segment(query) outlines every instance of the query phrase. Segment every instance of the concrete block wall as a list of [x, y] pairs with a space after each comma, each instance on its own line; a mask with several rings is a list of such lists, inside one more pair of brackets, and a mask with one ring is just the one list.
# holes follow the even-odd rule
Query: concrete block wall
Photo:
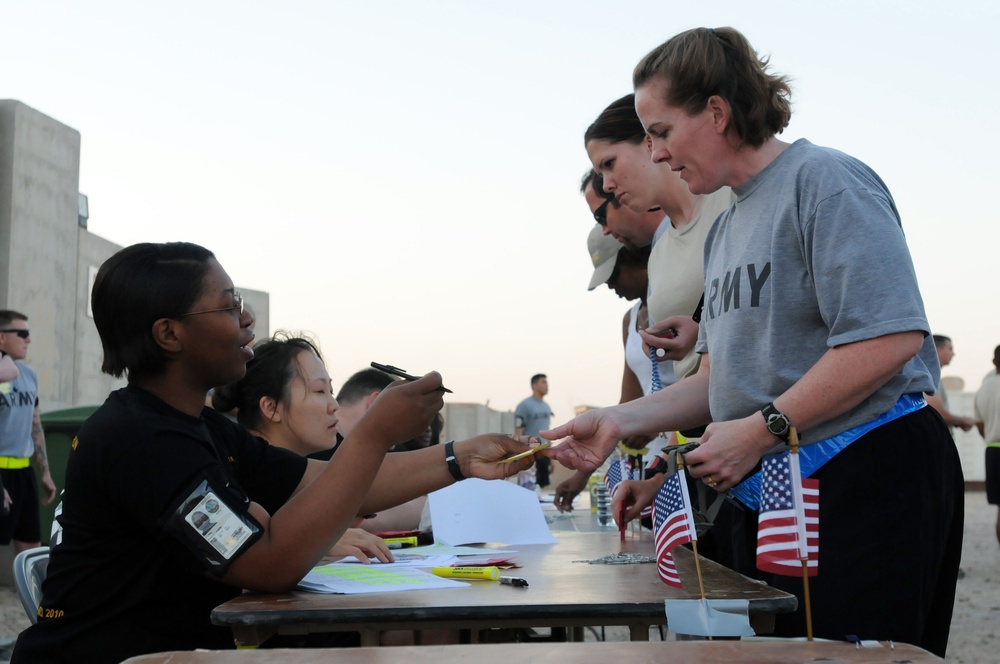
[[[102, 263], [122, 247], [78, 227], [78, 253], [76, 271], [75, 331], [75, 356], [73, 378], [74, 383], [71, 406], [101, 404], [109, 393], [125, 384], [125, 379], [116, 379], [101, 372], [103, 353], [100, 340], [90, 307], [90, 300], [93, 278]], [[43, 412], [54, 408], [43, 407]]]
[[[445, 405], [442, 413], [445, 421], [441, 437], [442, 442], [450, 440], [462, 440], [486, 433], [497, 433], [512, 434], [514, 430], [514, 413], [509, 411], [504, 412], [493, 410], [483, 404], [467, 403], [449, 403]], [[575, 472], [556, 463], [553, 466], [550, 479], [551, 483], [546, 492], [554, 492], [556, 486]]]
[[[75, 406], [102, 403], [109, 392], [124, 385], [124, 381], [101, 373], [103, 353], [89, 304], [93, 278], [101, 264], [122, 247], [91, 233], [79, 225], [79, 184], [81, 133], [17, 100], [0, 100], [0, 308], [11, 308], [28, 315], [32, 341], [27, 360], [39, 374], [39, 399], [43, 412]], [[268, 292], [243, 289], [244, 297], [253, 307], [258, 322], [255, 330], [259, 339], [270, 335]]]
[[40, 400], [49, 408], [72, 405], [74, 397], [75, 314], [77, 301], [77, 264], [80, 133], [18, 101], [0, 101], [0, 265], [0, 307], [18, 310], [28, 315], [32, 338], [29, 359], [39, 376]]
[[444, 418], [444, 425], [441, 436], [442, 442], [449, 440], [462, 440], [486, 433], [503, 433], [512, 434], [514, 430], [514, 412], [502, 412], [491, 409], [483, 404], [469, 403], [449, 403], [444, 406], [442, 414]]

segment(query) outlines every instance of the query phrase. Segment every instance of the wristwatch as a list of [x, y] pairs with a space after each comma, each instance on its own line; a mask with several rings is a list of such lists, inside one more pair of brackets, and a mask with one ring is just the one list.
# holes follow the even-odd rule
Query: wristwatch
[[773, 403], [768, 403], [760, 411], [764, 417], [767, 429], [770, 433], [779, 438], [787, 444], [789, 441], [789, 435], [791, 423], [788, 417], [776, 409]]

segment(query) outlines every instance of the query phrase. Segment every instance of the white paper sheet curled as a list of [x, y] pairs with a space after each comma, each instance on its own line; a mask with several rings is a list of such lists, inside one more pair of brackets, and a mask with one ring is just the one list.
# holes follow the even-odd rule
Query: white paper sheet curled
[[724, 600], [720, 599], [706, 600], [699, 599], [689, 600], [676, 600], [666, 599], [665, 606], [668, 628], [675, 633], [699, 636], [753, 636], [756, 632], [750, 627], [748, 615], [748, 600]]
[[462, 481], [429, 494], [428, 498], [435, 541], [455, 545], [490, 542], [508, 545], [556, 543], [547, 525], [536, 494], [512, 483], [499, 480], [490, 481], [472, 478]]

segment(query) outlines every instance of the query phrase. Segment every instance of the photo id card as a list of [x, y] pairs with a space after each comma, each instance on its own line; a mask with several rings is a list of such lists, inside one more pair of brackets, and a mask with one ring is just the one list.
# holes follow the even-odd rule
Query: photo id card
[[230, 560], [252, 534], [244, 524], [241, 518], [226, 506], [213, 492], [209, 491], [194, 507], [185, 517], [186, 521], [210, 544], [226, 559]]

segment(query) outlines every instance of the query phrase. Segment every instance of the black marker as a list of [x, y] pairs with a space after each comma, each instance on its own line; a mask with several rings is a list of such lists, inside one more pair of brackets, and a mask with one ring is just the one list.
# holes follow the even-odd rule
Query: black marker
[[[371, 366], [386, 373], [400, 377], [406, 380], [414, 381], [419, 379], [419, 377], [411, 375], [400, 369], [391, 365], [385, 365], [375, 362], [371, 362]], [[452, 390], [442, 386], [438, 388], [438, 390], [448, 393], [452, 393]]]
[[525, 579], [516, 577], [500, 576], [499, 579], [500, 584], [513, 586], [518, 587], [526, 588], [529, 584]]

